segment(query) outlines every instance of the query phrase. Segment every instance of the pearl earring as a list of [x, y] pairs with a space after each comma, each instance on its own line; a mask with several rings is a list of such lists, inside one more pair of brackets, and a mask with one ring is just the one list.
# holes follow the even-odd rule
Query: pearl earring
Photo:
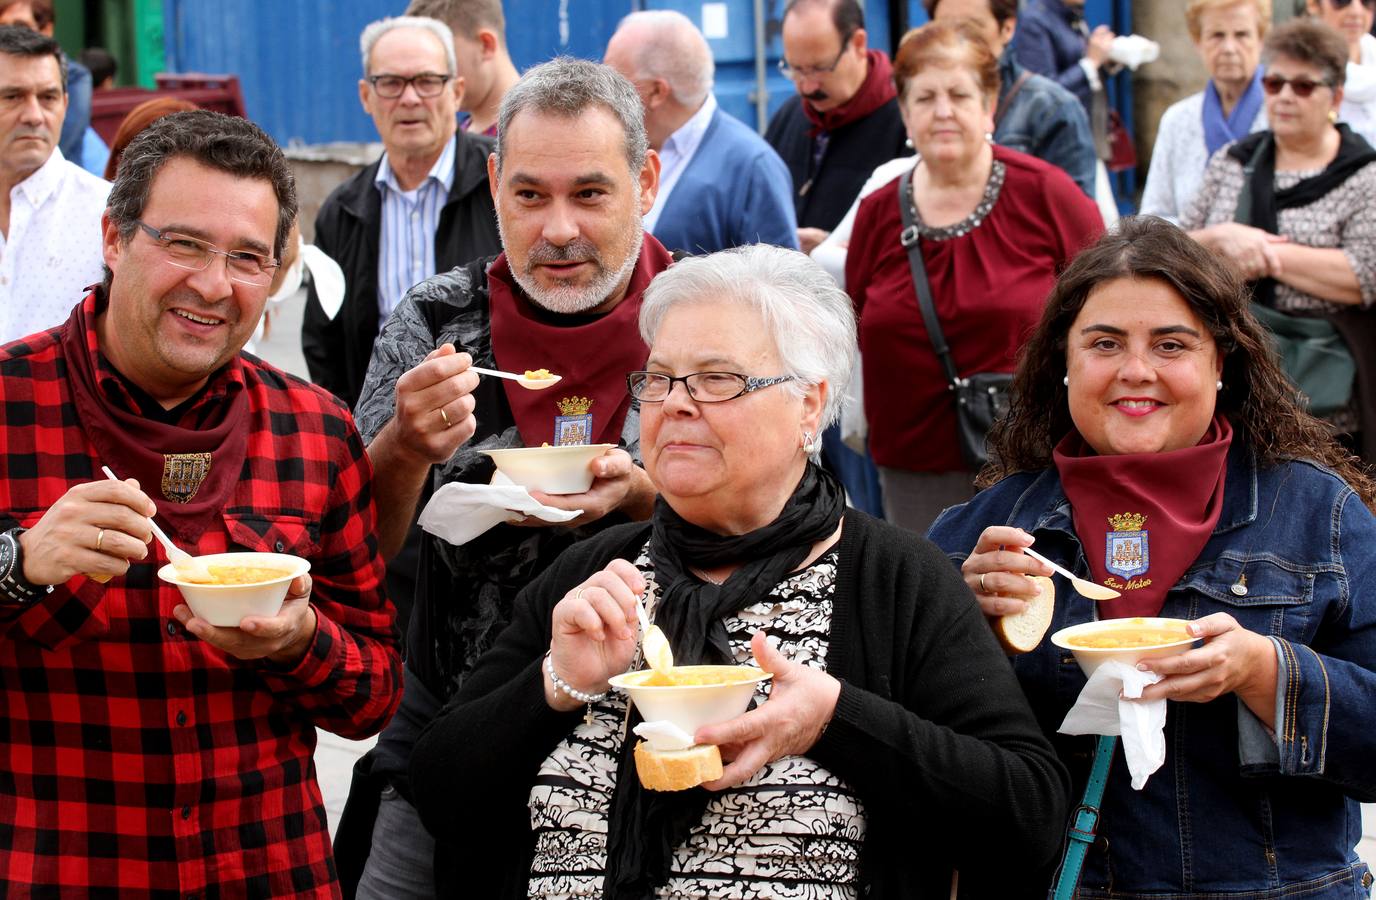
[[816, 451], [815, 436], [812, 432], [806, 431], [802, 432], [801, 448], [806, 455], [811, 455]]
[[1069, 379], [1068, 375], [1067, 375], [1063, 377], [1063, 385], [1067, 386], [1068, 388], [1069, 384]]
[[1224, 386], [1222, 380], [1218, 380], [1216, 383], [1216, 390], [1221, 391]]

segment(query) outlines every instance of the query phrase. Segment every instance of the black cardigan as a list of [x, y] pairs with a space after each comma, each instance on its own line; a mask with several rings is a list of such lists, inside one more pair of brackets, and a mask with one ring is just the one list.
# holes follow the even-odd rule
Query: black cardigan
[[[1002, 872], [1041, 872], [1056, 856], [1067, 811], [1068, 777], [1042, 733], [970, 592], [942, 553], [925, 540], [848, 509], [841, 539], [826, 670], [843, 682], [834, 717], [809, 756], [851, 784], [865, 805], [869, 825], [860, 863], [869, 898], [948, 897], [952, 868], [989, 869], [993, 858]], [[551, 609], [568, 591], [616, 558], [634, 560], [649, 537], [649, 523], [633, 523], [608, 530], [569, 549], [518, 597], [513, 621], [414, 747], [411, 775], [416, 804], [427, 827], [446, 848], [435, 856], [452, 864], [436, 878], [457, 896], [525, 898], [533, 847], [527, 800], [538, 767], [578, 723], [582, 711], [558, 713], [545, 704], [541, 660], [551, 641]]]

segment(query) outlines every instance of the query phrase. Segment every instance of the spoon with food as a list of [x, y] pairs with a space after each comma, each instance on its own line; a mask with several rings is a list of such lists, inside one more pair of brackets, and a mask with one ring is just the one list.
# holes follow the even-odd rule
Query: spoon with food
[[672, 680], [673, 656], [666, 636], [660, 627], [650, 623], [644, 605], [644, 594], [636, 599], [636, 609], [642, 632], [642, 645], [643, 655], [650, 668], [662, 677]]
[[[148, 522], [154, 534], [163, 547], [169, 560], [181, 578], [188, 582], [201, 583], [212, 583], [216, 580], [204, 562], [176, 546], [150, 516]], [[102, 466], [102, 470], [109, 480], [121, 480], [106, 466]]]
[[523, 387], [530, 390], [542, 390], [552, 386], [561, 380], [562, 376], [554, 374], [546, 369], [527, 370], [522, 374], [518, 374], [474, 366], [470, 366], [470, 370], [479, 374], [515, 380]]
[[1120, 592], [1084, 579], [1077, 577], [1061, 566], [1048, 559], [1030, 548], [1024, 547], [1022, 552], [1044, 563], [1069, 580], [1076, 592], [1087, 598], [1099, 601], [1115, 599], [1120, 596]]

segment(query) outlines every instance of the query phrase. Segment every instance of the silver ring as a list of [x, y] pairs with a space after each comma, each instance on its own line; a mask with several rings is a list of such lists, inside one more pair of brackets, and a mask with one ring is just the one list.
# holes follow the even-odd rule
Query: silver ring
[[587, 587], [580, 587], [575, 590], [572, 599], [577, 600], [583, 599], [583, 594]]
[[452, 424], [447, 415], [446, 411], [441, 406], [438, 411], [444, 423], [443, 427], [447, 430]]
[[99, 529], [94, 549], [98, 552], [102, 552], [103, 538], [106, 529], [101, 528]]
[[983, 594], [987, 594], [988, 592], [985, 586], [985, 575], [988, 573], [981, 573], [979, 581], [980, 592]]

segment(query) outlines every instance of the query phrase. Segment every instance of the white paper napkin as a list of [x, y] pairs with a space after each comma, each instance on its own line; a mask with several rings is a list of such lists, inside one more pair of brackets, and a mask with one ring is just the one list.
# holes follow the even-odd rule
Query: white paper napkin
[[1166, 700], [1138, 701], [1144, 688], [1161, 680], [1158, 673], [1140, 671], [1134, 666], [1111, 659], [1096, 669], [1058, 729], [1059, 733], [1074, 734], [1119, 735], [1130, 771], [1133, 789], [1142, 790], [1150, 776], [1163, 764], [1165, 757], [1164, 727], [1166, 716]]
[[682, 750], [694, 745], [693, 736], [672, 722], [665, 720], [641, 722], [633, 728], [634, 733], [647, 741], [651, 748], [660, 751]]
[[1160, 56], [1160, 44], [1139, 34], [1116, 36], [1110, 44], [1109, 59], [1134, 71], [1141, 65], [1155, 61]]
[[518, 514], [533, 516], [552, 523], [567, 522], [582, 514], [582, 510], [563, 510], [538, 503], [525, 488], [514, 484], [500, 472], [496, 472], [490, 485], [451, 482], [438, 489], [423, 510], [417, 522], [424, 530], [452, 544], [460, 546], [483, 534], [498, 524], [515, 519]]

